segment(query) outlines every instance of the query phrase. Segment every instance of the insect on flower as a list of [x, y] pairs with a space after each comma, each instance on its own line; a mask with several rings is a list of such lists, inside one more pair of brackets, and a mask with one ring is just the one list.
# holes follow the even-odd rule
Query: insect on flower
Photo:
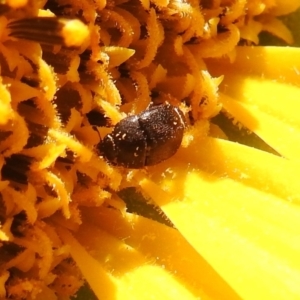
[[182, 112], [179, 108], [167, 103], [156, 106], [151, 106], [139, 114], [134, 116], [129, 116], [117, 123], [112, 132], [104, 137], [98, 146], [101, 155], [107, 160], [114, 165], [137, 169], [157, 164], [173, 156], [177, 151], [182, 141], [184, 131], [186, 124], [185, 118]]

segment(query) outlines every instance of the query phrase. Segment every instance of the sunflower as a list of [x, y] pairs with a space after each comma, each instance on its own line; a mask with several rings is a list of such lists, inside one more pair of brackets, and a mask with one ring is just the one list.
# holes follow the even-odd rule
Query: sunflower
[[[298, 10], [298, 1], [223, 0], [201, 1], [154, 0], [97, 1], [81, 0], [7, 0], [0, 3], [1, 36], [0, 41], [0, 110], [0, 170], [0, 299], [68, 299], [77, 294], [77, 298], [122, 299], [298, 299], [300, 292], [299, 234], [300, 216], [299, 206], [300, 192], [297, 176], [299, 172], [300, 120], [297, 110], [300, 93], [300, 48], [259, 46], [259, 37], [266, 32], [276, 36], [286, 44], [294, 43], [288, 20], [299, 18], [299, 11], [290, 18], [280, 17]], [[185, 116], [186, 126], [181, 145], [176, 154], [164, 161], [138, 170], [115, 165], [103, 157], [99, 149], [104, 137], [125, 117], [141, 113], [151, 105], [160, 105], [166, 103], [178, 107]]]

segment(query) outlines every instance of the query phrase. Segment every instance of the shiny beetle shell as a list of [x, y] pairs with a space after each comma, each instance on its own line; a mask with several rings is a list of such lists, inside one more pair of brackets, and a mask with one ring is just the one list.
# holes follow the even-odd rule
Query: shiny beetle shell
[[100, 154], [108, 161], [114, 165], [137, 169], [157, 164], [169, 158], [175, 154], [180, 146], [182, 141], [184, 130], [186, 125], [184, 116], [181, 110], [177, 107], [167, 104], [163, 104], [158, 106], [152, 106], [139, 114], [134, 116], [129, 116], [118, 122], [110, 134], [106, 135], [99, 145]]

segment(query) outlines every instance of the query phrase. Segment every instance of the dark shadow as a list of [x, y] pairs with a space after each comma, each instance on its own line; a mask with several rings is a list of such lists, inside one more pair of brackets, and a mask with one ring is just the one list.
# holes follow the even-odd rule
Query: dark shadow
[[228, 118], [224, 113], [220, 113], [215, 117], [211, 120], [212, 123], [218, 125], [223, 131], [227, 136], [230, 141], [237, 142], [241, 144], [256, 148], [279, 156], [281, 155], [275, 150], [267, 144], [258, 136], [255, 133], [251, 132], [244, 127], [241, 128], [233, 124], [233, 120]]
[[130, 187], [120, 191], [118, 194], [122, 200], [126, 203], [126, 211], [129, 213], [134, 213], [144, 217], [158, 222], [166, 225], [170, 227], [174, 227], [171, 221], [157, 205], [152, 201], [147, 199], [138, 191], [136, 187]]

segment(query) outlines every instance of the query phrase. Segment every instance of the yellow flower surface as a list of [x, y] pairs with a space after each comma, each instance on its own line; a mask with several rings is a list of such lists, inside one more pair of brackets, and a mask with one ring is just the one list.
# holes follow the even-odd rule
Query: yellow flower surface
[[[77, 294], [80, 299], [188, 299], [300, 299], [300, 261], [299, 257], [300, 199], [299, 171], [300, 129], [299, 105], [300, 93], [300, 48], [259, 46], [261, 32], [269, 32], [287, 44], [294, 43], [293, 34], [282, 16], [296, 11], [300, 5], [296, 0], [276, 0], [142, 1], [6, 0], [0, 4], [0, 237], [0, 299], [70, 299]], [[151, 105], [157, 105], [167, 102], [183, 111], [186, 121], [185, 133], [180, 147], [174, 156], [156, 165], [135, 169], [114, 165], [100, 154], [103, 139], [123, 118], [141, 113]]]

